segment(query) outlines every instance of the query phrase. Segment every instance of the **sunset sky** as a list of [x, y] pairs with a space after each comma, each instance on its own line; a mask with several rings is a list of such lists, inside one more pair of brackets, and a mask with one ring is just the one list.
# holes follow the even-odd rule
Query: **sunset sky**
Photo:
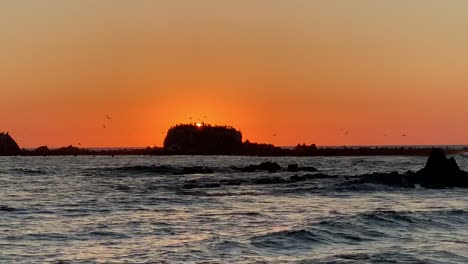
[[362, 0], [219, 1], [95, 0], [66, 1], [60, 0], [7, 0], [0, 2], [0, 130], [9, 131], [22, 147], [80, 145], [91, 147], [161, 145], [167, 129], [173, 124], [201, 121], [213, 124], [228, 124], [240, 129], [247, 140], [286, 146], [302, 143], [324, 145], [468, 144], [468, 0], [394, 0], [390, 1]]

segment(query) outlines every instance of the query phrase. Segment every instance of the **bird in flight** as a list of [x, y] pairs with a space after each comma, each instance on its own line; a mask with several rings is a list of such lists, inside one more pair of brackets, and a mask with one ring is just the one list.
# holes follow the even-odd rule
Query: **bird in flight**
[[111, 118], [111, 116], [110, 118], [107, 114], [106, 117], [109, 121]]

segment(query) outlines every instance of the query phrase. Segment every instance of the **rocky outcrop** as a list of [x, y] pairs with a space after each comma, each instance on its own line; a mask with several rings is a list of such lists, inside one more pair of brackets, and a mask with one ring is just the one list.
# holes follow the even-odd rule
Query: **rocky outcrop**
[[206, 155], [229, 154], [229, 155], [242, 153], [242, 133], [233, 128], [225, 126], [213, 126], [205, 124], [185, 124], [170, 128], [164, 141], [164, 150], [173, 154], [199, 154]]
[[307, 166], [302, 167], [297, 164], [289, 164], [286, 170], [289, 172], [297, 172], [302, 171], [311, 172], [315, 172], [318, 170], [315, 167]]
[[468, 173], [461, 170], [453, 157], [448, 160], [442, 149], [437, 148], [433, 149], [428, 159], [424, 168], [420, 170], [410, 178], [414, 182], [419, 184], [424, 187], [431, 188], [458, 187], [468, 187]]
[[424, 168], [416, 172], [416, 173], [409, 171], [403, 174], [397, 172], [387, 173], [377, 173], [360, 175], [351, 181], [344, 183], [347, 185], [369, 183], [408, 188], [413, 188], [417, 185], [426, 188], [451, 188], [455, 187], [468, 188], [468, 172], [461, 170], [453, 157], [448, 159], [441, 148], [434, 148], [431, 152]]
[[240, 169], [243, 172], [248, 172], [265, 171], [272, 172], [270, 173], [276, 172], [282, 170], [282, 168], [278, 163], [272, 162], [263, 162], [263, 163], [256, 165], [250, 165]]
[[6, 133], [0, 133], [0, 155], [16, 155], [20, 153], [20, 148], [14, 139], [10, 136], [8, 132]]

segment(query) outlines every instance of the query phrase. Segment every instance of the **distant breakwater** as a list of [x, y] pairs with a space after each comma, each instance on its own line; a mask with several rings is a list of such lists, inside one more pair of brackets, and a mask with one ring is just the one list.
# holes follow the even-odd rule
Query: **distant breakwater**
[[[276, 146], [272, 144], [254, 143], [247, 140], [243, 141], [241, 132], [233, 127], [227, 126], [212, 126], [208, 124], [181, 124], [171, 127], [168, 131], [164, 141], [164, 147], [158, 147], [137, 148], [125, 149], [106, 149], [98, 150], [94, 149], [80, 148], [72, 145], [55, 149], [44, 146], [34, 149], [21, 149], [13, 138], [7, 133], [0, 133], [0, 156], [50, 156], [107, 155], [111, 156], [120, 155], [226, 155], [253, 156], [397, 156], [427, 156], [431, 153], [432, 147], [423, 147], [407, 146], [393, 147], [389, 146], [375, 147], [366, 146], [358, 147], [318, 147], [314, 144], [309, 145], [301, 144], [291, 148], [284, 148]], [[468, 147], [446, 147], [443, 152], [450, 155], [468, 153]]]
[[[239, 151], [228, 153], [224, 152], [196, 153], [193, 152], [189, 153], [183, 152], [169, 151], [161, 147], [134, 148], [130, 149], [104, 149], [100, 150], [81, 148], [71, 146], [53, 149], [42, 147], [35, 149], [22, 149], [13, 153], [1, 153], [0, 156], [79, 156], [83, 155], [108, 156], [131, 155], [166, 156], [167, 155], [227, 155], [250, 156], [281, 157], [279, 156], [295, 156], [299, 157], [310, 156], [310, 157], [317, 156], [428, 156], [433, 147], [422, 147], [418, 148], [412, 147], [360, 147], [356, 148], [340, 147], [336, 147], [318, 148], [314, 146], [307, 146], [308, 150], [304, 151], [304, 147], [301, 146], [290, 149], [285, 149], [271, 145], [263, 146], [264, 144], [243, 143], [243, 148]], [[449, 155], [463, 154], [468, 152], [468, 148], [447, 148], [443, 151]]]

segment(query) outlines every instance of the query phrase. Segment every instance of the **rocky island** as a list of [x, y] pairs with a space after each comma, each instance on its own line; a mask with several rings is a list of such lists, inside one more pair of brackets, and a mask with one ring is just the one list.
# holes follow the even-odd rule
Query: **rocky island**
[[[0, 155], [44, 156], [55, 155], [173, 155], [230, 155], [253, 156], [390, 156], [394, 155], [409, 156], [427, 156], [431, 153], [432, 147], [389, 146], [379, 147], [366, 146], [358, 147], [350, 147], [346, 146], [336, 147], [319, 147], [314, 144], [309, 145], [303, 144], [299, 144], [294, 147], [288, 148], [280, 147], [269, 144], [251, 142], [248, 140], [243, 141], [243, 136], [240, 131], [230, 126], [220, 126], [201, 123], [194, 123], [190, 124], [181, 124], [174, 126], [169, 129], [165, 138], [163, 147], [155, 147], [124, 149], [93, 149], [81, 148], [71, 145], [59, 148], [50, 148], [46, 146], [42, 146], [35, 149], [21, 149], [12, 137], [7, 133], [0, 133]], [[460, 154], [468, 152], [468, 147], [447, 147], [442, 150], [447, 154]]]
[[169, 130], [164, 141], [164, 149], [167, 153], [182, 154], [192, 154], [211, 155], [242, 154], [242, 133], [234, 128], [226, 126], [210, 126], [212, 125], [197, 123], [199, 124], [183, 124], [172, 127]]
[[0, 155], [16, 155], [20, 153], [21, 152], [20, 148], [14, 139], [10, 136], [8, 132], [6, 133], [2, 132], [1, 134], [0, 132]]

